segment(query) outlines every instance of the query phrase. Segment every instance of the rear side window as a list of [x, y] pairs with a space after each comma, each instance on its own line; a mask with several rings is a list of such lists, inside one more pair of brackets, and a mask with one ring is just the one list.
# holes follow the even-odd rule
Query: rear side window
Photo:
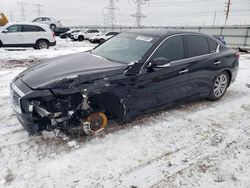
[[153, 56], [153, 59], [157, 58], [162, 57], [169, 59], [170, 61], [174, 61], [182, 59], [184, 59], [184, 52], [183, 37], [181, 36], [175, 36], [166, 40], [158, 49]]
[[206, 37], [194, 35], [189, 35], [191, 36], [185, 36], [186, 42], [187, 43], [187, 47], [188, 57], [192, 57], [197, 56], [204, 55], [209, 53], [209, 49], [208, 42]]
[[46, 31], [44, 29], [38, 26], [28, 25], [23, 25], [22, 32], [39, 32]]
[[215, 53], [217, 49], [218, 43], [213, 40], [209, 38], [208, 37], [208, 41], [210, 53]]

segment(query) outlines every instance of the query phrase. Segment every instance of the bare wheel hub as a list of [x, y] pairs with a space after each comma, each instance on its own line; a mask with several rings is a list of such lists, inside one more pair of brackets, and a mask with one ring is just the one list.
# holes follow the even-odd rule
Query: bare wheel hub
[[83, 125], [84, 132], [88, 135], [93, 134], [99, 132], [104, 129], [107, 125], [107, 116], [102, 112], [97, 112], [90, 114], [87, 118]]

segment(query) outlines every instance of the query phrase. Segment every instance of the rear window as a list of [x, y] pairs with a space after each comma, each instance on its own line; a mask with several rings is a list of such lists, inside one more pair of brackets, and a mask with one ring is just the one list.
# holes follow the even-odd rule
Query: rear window
[[30, 25], [23, 25], [22, 28], [22, 32], [41, 32], [46, 31], [44, 29], [38, 26]]
[[209, 53], [209, 48], [207, 38], [202, 36], [195, 35], [191, 35], [189, 36], [185, 36], [186, 41], [187, 45], [188, 57], [192, 57], [197, 56], [204, 55]]
[[215, 53], [218, 45], [218, 43], [213, 40], [209, 38], [208, 37], [208, 41], [210, 52], [211, 53]]

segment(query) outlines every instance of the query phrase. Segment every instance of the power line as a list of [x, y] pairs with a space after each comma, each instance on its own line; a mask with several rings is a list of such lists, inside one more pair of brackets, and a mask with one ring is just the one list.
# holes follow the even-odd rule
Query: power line
[[20, 9], [22, 20], [23, 21], [27, 20], [26, 19], [25, 13], [25, 9], [26, 3], [20, 2], [18, 2], [18, 6], [20, 6]]
[[36, 4], [34, 5], [36, 8], [35, 12], [36, 11], [38, 15], [38, 17], [41, 17], [41, 13], [44, 12], [40, 9], [45, 5], [40, 4]]
[[147, 2], [149, 2], [149, 0], [134, 0], [134, 2], [136, 5], [136, 13], [130, 16], [137, 18], [136, 19], [136, 25], [137, 27], [141, 27], [141, 23], [143, 17], [144, 18], [147, 16], [143, 14], [142, 9], [142, 5], [143, 5]]

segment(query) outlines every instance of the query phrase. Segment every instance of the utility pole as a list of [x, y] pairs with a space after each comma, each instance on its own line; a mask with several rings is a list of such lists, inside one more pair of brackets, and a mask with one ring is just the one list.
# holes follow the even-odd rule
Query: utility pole
[[41, 13], [44, 12], [40, 9], [44, 6], [41, 4], [36, 4], [34, 5], [36, 8], [35, 12], [36, 11], [38, 15], [38, 17], [41, 17]]
[[[115, 24], [116, 20], [116, 11], [119, 10], [115, 5], [115, 2], [119, 1], [117, 0], [108, 0], [108, 5], [103, 8], [103, 20], [105, 25], [108, 25], [112, 27], [113, 28]], [[106, 9], [106, 14], [105, 12]]]
[[130, 16], [137, 18], [136, 19], [136, 25], [137, 27], [141, 27], [141, 23], [142, 19], [143, 18], [147, 17], [142, 13], [142, 5], [143, 5], [147, 2], [149, 2], [149, 0], [134, 0], [134, 2], [136, 5], [136, 13]]
[[228, 0], [227, 4], [226, 2], [226, 12], [225, 23], [225, 27], [227, 24], [227, 22], [229, 15], [231, 3], [231, 0]]
[[216, 16], [217, 12], [215, 10], [214, 14], [213, 27], [215, 26]]
[[25, 7], [26, 3], [20, 2], [18, 2], [19, 7], [20, 5], [20, 9], [22, 20], [23, 21], [27, 20], [26, 19], [25, 12]]

